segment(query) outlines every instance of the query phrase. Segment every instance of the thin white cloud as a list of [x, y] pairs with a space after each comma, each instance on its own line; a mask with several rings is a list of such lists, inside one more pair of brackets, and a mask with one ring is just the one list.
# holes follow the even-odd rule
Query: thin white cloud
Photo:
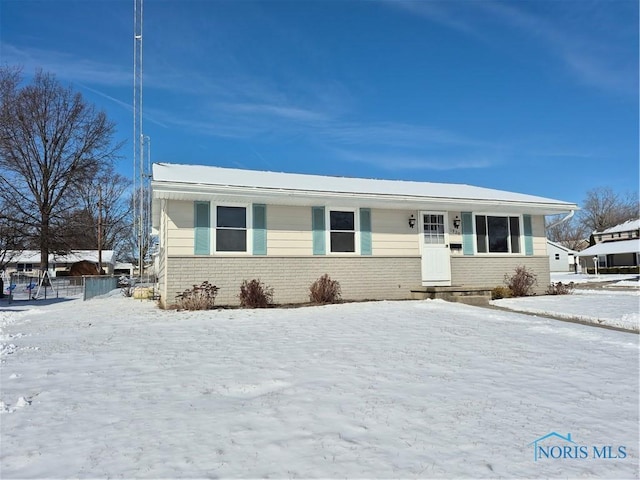
[[395, 122], [361, 123], [334, 122], [318, 127], [318, 133], [339, 143], [343, 144], [384, 145], [396, 147], [417, 147], [429, 145], [440, 145], [474, 147], [497, 147], [490, 142], [471, 138], [458, 133], [430, 126]]
[[439, 156], [398, 153], [381, 154], [369, 151], [360, 151], [336, 149], [332, 151], [337, 157], [347, 161], [360, 163], [385, 170], [442, 171], [465, 169], [484, 169], [494, 166], [499, 162], [495, 159], [490, 159], [481, 155], [477, 156], [460, 156], [449, 153]]
[[[453, 11], [451, 7], [454, 2], [443, 2], [419, 0], [379, 0], [383, 3], [385, 3], [394, 8], [401, 9], [409, 13], [470, 35], [479, 36], [479, 32], [474, 25]], [[471, 2], [462, 2], [467, 6]]]
[[84, 89], [102, 97], [118, 105], [126, 110], [133, 111], [133, 107], [132, 102], [127, 103], [121, 100], [89, 86], [78, 81], [72, 82]]
[[[523, 10], [513, 3], [481, 2], [481, 7], [502, 19], [509, 25], [537, 38], [547, 45], [550, 51], [563, 61], [564, 65], [572, 71], [581, 82], [606, 90], [637, 95], [638, 83], [637, 35], [635, 41], [635, 53], [629, 48], [620, 48], [619, 39], [615, 38], [617, 25], [609, 25], [609, 29], [600, 24], [598, 35], [594, 35], [592, 28], [588, 33], [577, 33], [567, 28], [562, 28], [559, 21], [550, 20]], [[594, 15], [589, 21], [594, 22], [602, 19]], [[588, 28], [590, 24], [585, 21], [584, 27]]]
[[35, 48], [19, 48], [13, 45], [2, 42], [2, 61], [8, 64], [21, 65], [25, 74], [30, 74], [39, 69], [53, 73], [59, 78], [80, 83], [107, 86], [127, 86], [132, 85], [133, 79], [132, 69], [127, 69], [114, 64], [99, 62], [83, 58], [78, 58], [64, 52]]
[[[607, 91], [638, 96], [638, 45], [637, 22], [635, 32], [617, 24], [615, 19], [605, 15], [592, 5], [580, 2], [555, 2], [537, 4], [543, 7], [549, 7], [545, 16], [525, 10], [525, 3], [492, 1], [461, 2], [432, 0], [428, 1], [397, 0], [380, 0], [387, 5], [471, 36], [476, 39], [498, 45], [502, 37], [497, 36], [500, 28], [509, 28], [511, 33], [532, 37], [563, 65], [579, 82]], [[602, 4], [604, 10], [609, 2], [593, 2], [595, 6]], [[566, 6], [570, 14], [560, 10]], [[637, 10], [630, 15], [639, 15]], [[561, 19], [559, 13], [565, 14]]]
[[224, 103], [217, 106], [228, 112], [233, 112], [243, 114], [260, 115], [298, 121], [320, 121], [327, 120], [328, 116], [321, 112], [317, 112], [310, 110], [293, 106], [252, 103]]

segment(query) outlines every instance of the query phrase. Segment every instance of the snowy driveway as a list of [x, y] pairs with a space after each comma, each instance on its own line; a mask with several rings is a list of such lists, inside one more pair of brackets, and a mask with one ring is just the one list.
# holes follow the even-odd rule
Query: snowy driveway
[[[380, 302], [279, 310], [221, 310], [198, 313], [159, 311], [151, 303], [116, 297], [32, 307], [22, 311], [0, 311], [2, 352], [0, 477], [163, 478], [269, 477], [286, 478], [384, 478], [575, 477], [632, 478], [638, 474], [638, 335], [438, 301]], [[571, 435], [580, 445], [626, 446], [626, 458], [550, 458], [534, 462], [533, 440], [553, 431]]]

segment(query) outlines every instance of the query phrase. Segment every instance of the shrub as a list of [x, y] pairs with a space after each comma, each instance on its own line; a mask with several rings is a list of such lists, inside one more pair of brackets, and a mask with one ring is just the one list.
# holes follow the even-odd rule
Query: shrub
[[563, 284], [561, 281], [556, 283], [551, 283], [548, 287], [546, 291], [546, 295], [565, 295], [572, 294], [575, 288], [574, 282], [571, 282]]
[[203, 310], [212, 309], [214, 306], [216, 296], [219, 289], [217, 286], [210, 284], [207, 280], [200, 285], [194, 285], [192, 289], [187, 289], [176, 296], [178, 308], [186, 310]]
[[239, 297], [241, 306], [245, 308], [266, 308], [272, 303], [273, 297], [273, 288], [265, 285], [259, 280], [254, 279], [250, 281], [244, 280], [240, 287], [240, 292]]
[[498, 286], [494, 288], [493, 288], [491, 292], [491, 296], [492, 300], [496, 300], [505, 298], [509, 298], [513, 296], [511, 290], [507, 287], [502, 286]]
[[505, 273], [505, 283], [511, 291], [513, 297], [521, 297], [530, 295], [531, 290], [537, 283], [537, 276], [533, 273], [527, 270], [525, 266], [519, 266], [515, 268], [515, 273], [510, 277]]
[[319, 279], [312, 283], [309, 289], [310, 291], [310, 301], [319, 304], [327, 304], [339, 302], [341, 297], [341, 288], [339, 282], [335, 280], [332, 280], [328, 274], [323, 274]]

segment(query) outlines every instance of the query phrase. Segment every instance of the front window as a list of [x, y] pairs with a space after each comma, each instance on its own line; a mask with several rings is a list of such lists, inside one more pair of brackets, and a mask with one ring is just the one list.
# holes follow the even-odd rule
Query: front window
[[242, 207], [238, 207], [218, 206], [216, 212], [216, 251], [221, 252], [247, 252], [247, 247], [246, 208]]
[[493, 216], [478, 215], [475, 217], [477, 253], [520, 253], [520, 226], [519, 217]]
[[355, 213], [352, 211], [330, 211], [330, 244], [331, 252], [338, 253], [355, 253]]
[[18, 263], [17, 266], [17, 271], [20, 272], [29, 272], [33, 271], [33, 264], [27, 263]]

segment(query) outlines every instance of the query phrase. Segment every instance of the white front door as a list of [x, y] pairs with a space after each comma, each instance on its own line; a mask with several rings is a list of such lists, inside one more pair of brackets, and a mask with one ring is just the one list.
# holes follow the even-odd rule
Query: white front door
[[421, 212], [420, 216], [421, 220], [421, 224], [422, 274], [422, 282], [423, 286], [451, 286], [451, 280], [450, 253], [447, 227], [447, 216], [446, 212]]

